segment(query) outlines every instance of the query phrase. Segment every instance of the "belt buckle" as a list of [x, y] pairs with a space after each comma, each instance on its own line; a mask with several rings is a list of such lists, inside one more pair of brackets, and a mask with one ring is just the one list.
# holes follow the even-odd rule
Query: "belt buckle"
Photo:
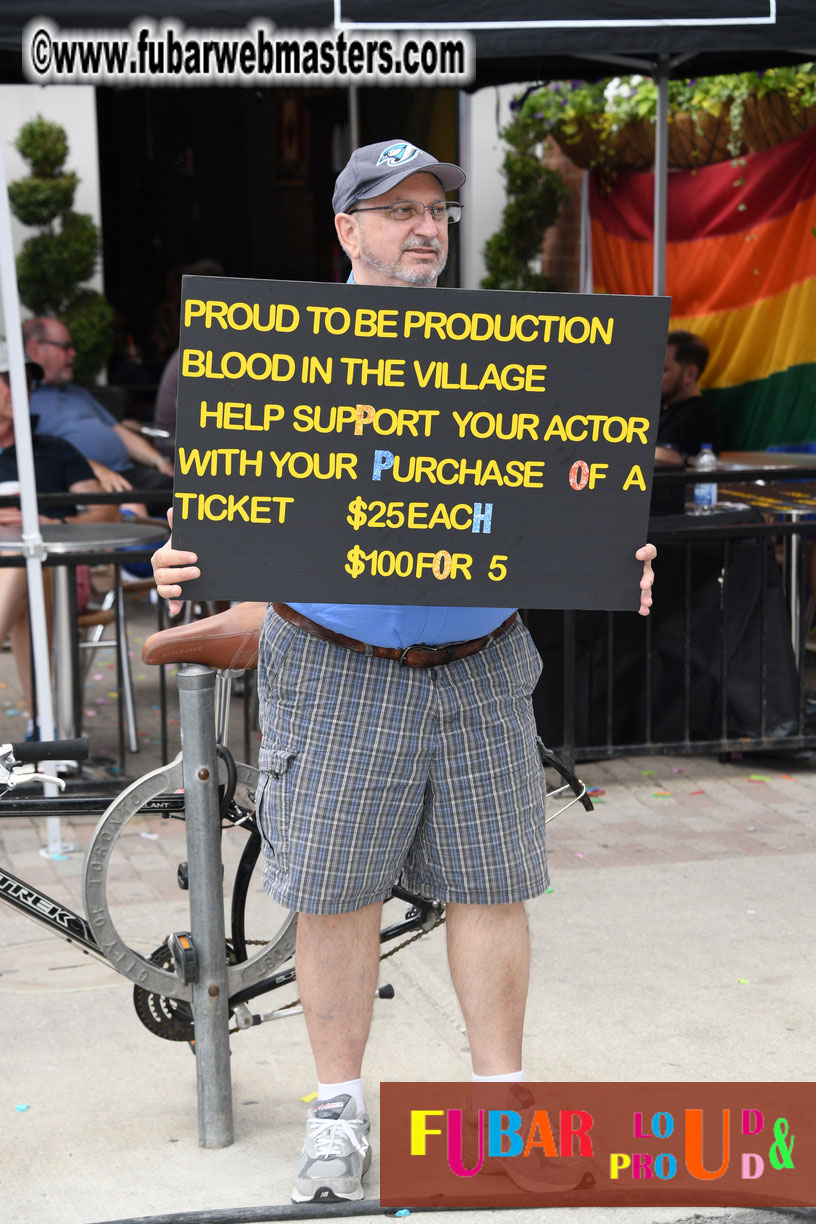
[[[413, 650], [420, 650], [426, 652], [439, 653], [451, 650], [450, 645], [444, 645], [434, 646], [415, 643], [404, 649], [399, 658], [400, 665], [406, 665], [406, 657], [409, 652]], [[438, 665], [434, 662], [427, 665], [429, 666]], [[446, 661], [441, 658], [440, 663]]]

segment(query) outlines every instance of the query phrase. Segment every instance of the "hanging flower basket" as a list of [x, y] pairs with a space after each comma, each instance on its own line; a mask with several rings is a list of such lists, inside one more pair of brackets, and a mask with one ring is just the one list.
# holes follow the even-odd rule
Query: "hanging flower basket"
[[648, 120], [636, 120], [625, 125], [616, 132], [603, 132], [582, 118], [576, 118], [563, 127], [555, 127], [550, 133], [562, 152], [577, 166], [583, 169], [589, 169], [599, 165], [618, 170], [641, 170], [651, 167], [654, 155], [654, 128]]
[[668, 135], [668, 165], [677, 169], [691, 169], [727, 160], [744, 152], [744, 145], [735, 148], [732, 139], [732, 131], [728, 106], [715, 114], [705, 111], [698, 111], [693, 114], [686, 112], [677, 112], [670, 119]]
[[783, 92], [771, 91], [760, 96], [750, 95], [745, 99], [742, 132], [745, 143], [751, 151], [758, 151], [797, 137], [810, 127], [816, 126], [816, 106], [799, 106], [792, 104]]
[[609, 138], [612, 151], [610, 163], [614, 168], [630, 170], [642, 170], [650, 168], [653, 164], [655, 143], [654, 126], [648, 119], [638, 119], [624, 125]]
[[583, 118], [576, 118], [566, 125], [553, 127], [550, 134], [565, 156], [581, 169], [589, 169], [599, 161], [601, 146], [601, 133]]

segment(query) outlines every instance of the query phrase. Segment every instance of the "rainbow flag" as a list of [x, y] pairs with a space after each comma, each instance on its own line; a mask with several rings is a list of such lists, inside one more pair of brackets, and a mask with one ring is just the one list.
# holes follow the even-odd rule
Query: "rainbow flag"
[[[774, 443], [816, 441], [816, 127], [783, 144], [730, 161], [690, 171], [669, 171], [666, 276], [667, 293], [673, 298], [671, 324], [702, 335], [711, 353], [701, 384], [720, 415], [727, 449], [756, 450]], [[597, 292], [649, 294], [652, 287], [653, 174], [628, 172], [618, 174], [610, 190], [604, 191], [595, 172], [590, 179], [590, 209], [594, 284]]]

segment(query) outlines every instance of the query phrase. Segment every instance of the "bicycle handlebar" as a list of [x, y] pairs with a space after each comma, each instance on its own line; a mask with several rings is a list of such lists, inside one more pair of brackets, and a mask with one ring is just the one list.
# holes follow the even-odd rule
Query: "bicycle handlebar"
[[79, 761], [88, 759], [88, 742], [86, 737], [80, 738], [39, 742], [19, 742], [6, 744], [0, 747], [0, 756], [10, 751], [16, 763], [25, 764], [48, 760], [72, 760]]

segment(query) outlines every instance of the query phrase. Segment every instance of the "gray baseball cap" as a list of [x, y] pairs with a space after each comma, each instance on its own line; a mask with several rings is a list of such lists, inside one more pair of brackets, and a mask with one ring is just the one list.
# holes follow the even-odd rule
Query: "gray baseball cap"
[[433, 174], [439, 181], [444, 192], [459, 188], [467, 179], [461, 168], [451, 163], [442, 163], [423, 150], [404, 140], [393, 140], [364, 146], [354, 151], [345, 167], [338, 176], [332, 202], [335, 214], [346, 212], [358, 200], [382, 195], [412, 174], [423, 171]]

